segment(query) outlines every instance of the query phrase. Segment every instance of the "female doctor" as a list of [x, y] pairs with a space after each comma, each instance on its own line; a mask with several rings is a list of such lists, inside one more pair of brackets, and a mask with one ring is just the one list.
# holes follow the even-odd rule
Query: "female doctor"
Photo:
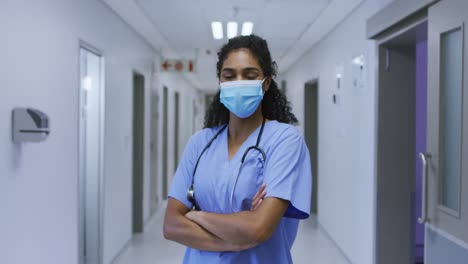
[[272, 60], [266, 41], [254, 35], [233, 38], [223, 46], [218, 54], [217, 73], [220, 83], [220, 90], [205, 117], [205, 128], [192, 136], [187, 145], [171, 185], [164, 223], [164, 235], [166, 239], [172, 240], [187, 246], [183, 263], [292, 263], [290, 250], [297, 234], [298, 220], [309, 217], [311, 189], [311, 170], [308, 150], [303, 139], [297, 129], [293, 126], [297, 121], [284, 95], [280, 93], [276, 83], [272, 78], [276, 75], [276, 64]]

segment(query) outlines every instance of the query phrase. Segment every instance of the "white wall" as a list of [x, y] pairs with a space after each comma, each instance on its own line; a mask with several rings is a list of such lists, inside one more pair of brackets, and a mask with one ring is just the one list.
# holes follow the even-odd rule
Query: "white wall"
[[[0, 235], [0, 255], [3, 263], [43, 263], [72, 264], [78, 262], [78, 129], [79, 41], [82, 40], [102, 51], [105, 59], [105, 161], [104, 261], [108, 264], [131, 238], [131, 170], [132, 152], [132, 70], [143, 73], [146, 81], [145, 152], [145, 182], [149, 182], [150, 90], [155, 80], [150, 68], [153, 62], [159, 63], [159, 59], [152, 48], [111, 10], [98, 0], [54, 0], [34, 1], [2, 1], [0, 8], [0, 25], [3, 36], [0, 45], [0, 81], [1, 85], [0, 110], [0, 160]], [[50, 137], [44, 143], [13, 145], [11, 138], [11, 109], [18, 106], [35, 107], [47, 113], [50, 117], [52, 131]], [[149, 192], [145, 192], [145, 219], [149, 219]], [[186, 83], [179, 88], [189, 91], [194, 90]], [[169, 83], [167, 87], [176, 87], [176, 83]], [[181, 124], [181, 130], [186, 131], [185, 124]]]
[[[366, 40], [366, 20], [390, 2], [392, 0], [367, 0], [338, 26], [315, 46], [297, 63], [281, 77], [287, 81], [288, 96], [299, 119], [303, 125], [304, 93], [304, 85], [308, 80], [319, 79], [319, 128], [318, 165], [319, 184], [318, 189], [318, 215], [320, 223], [353, 264], [373, 264], [375, 232], [375, 201], [375, 175], [374, 168], [376, 117], [376, 88], [375, 84], [376, 62], [376, 47], [373, 41]], [[351, 73], [351, 60], [360, 54], [366, 55], [366, 87], [361, 90], [352, 88]], [[341, 64], [343, 71], [343, 85], [339, 92], [336, 88], [336, 72]], [[340, 106], [332, 103], [333, 93], [337, 93], [340, 99]]]

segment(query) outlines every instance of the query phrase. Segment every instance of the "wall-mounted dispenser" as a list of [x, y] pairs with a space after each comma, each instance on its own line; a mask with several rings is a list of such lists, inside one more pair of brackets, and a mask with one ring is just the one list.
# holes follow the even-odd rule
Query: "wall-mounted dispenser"
[[12, 130], [13, 141], [14, 143], [33, 142], [37, 142], [44, 141], [48, 136], [50, 132], [49, 124], [49, 120], [48, 116], [44, 113], [36, 109], [30, 108], [14, 108], [12, 114], [13, 132]]

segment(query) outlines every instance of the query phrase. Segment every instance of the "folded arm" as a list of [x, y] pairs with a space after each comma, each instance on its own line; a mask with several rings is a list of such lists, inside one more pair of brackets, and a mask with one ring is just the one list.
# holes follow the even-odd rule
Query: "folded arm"
[[210, 233], [224, 241], [228, 241], [237, 245], [257, 245], [265, 241], [271, 237], [289, 205], [289, 201], [273, 197], [269, 197], [264, 199], [259, 207], [253, 211], [242, 211], [238, 213], [228, 214], [219, 214], [200, 211], [192, 211], [187, 213], [186, 217], [198, 224]]
[[209, 232], [185, 216], [189, 211], [184, 204], [173, 198], [169, 198], [164, 221], [163, 233], [165, 238], [185, 245], [196, 249], [208, 251], [241, 251], [252, 246], [244, 244], [243, 245], [232, 243], [226, 240], [224, 240]]

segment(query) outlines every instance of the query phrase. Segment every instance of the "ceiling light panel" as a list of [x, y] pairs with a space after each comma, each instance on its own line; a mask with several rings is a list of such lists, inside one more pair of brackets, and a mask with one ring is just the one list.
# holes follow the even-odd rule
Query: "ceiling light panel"
[[244, 22], [242, 28], [242, 33], [240, 33], [244, 36], [252, 34], [253, 30], [253, 23], [251, 22]]
[[236, 37], [238, 33], [238, 26], [237, 22], [228, 22], [227, 25], [227, 35], [228, 39], [230, 39]]
[[221, 22], [216, 21], [211, 23], [212, 30], [212, 34], [214, 39], [223, 39], [223, 27]]

